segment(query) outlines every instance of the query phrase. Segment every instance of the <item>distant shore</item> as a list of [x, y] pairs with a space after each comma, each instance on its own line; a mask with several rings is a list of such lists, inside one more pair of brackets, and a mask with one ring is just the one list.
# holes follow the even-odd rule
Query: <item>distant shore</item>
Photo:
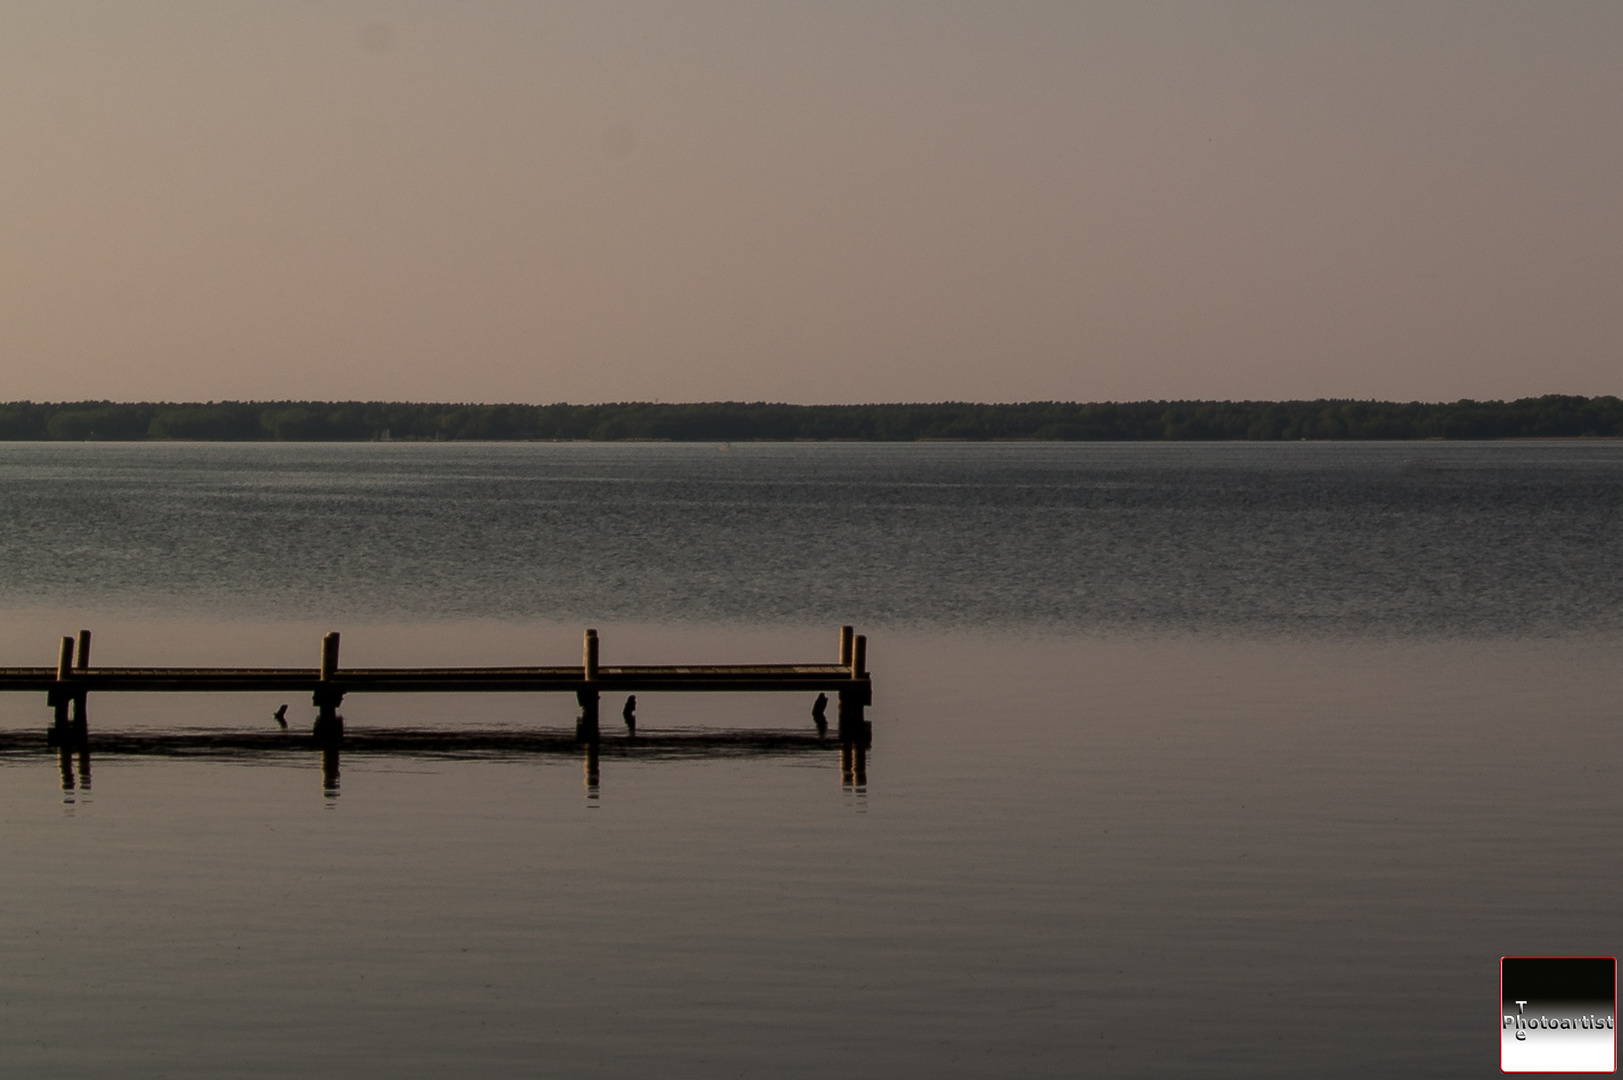
[[1590, 438], [1623, 438], [1623, 398], [1550, 395], [1511, 401], [1389, 402], [1348, 400], [1072, 402], [821, 405], [727, 402], [668, 404], [635, 402], [591, 405], [465, 404], [289, 401], [181, 403], [15, 402], [0, 404], [0, 441], [541, 441], [560, 440], [732, 442], [759, 441], [1236, 441]]

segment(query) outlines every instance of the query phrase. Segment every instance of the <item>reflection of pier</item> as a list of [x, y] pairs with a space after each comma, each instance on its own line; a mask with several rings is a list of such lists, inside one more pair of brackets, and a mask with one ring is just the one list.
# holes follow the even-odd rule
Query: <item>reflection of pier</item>
[[[841, 628], [837, 664], [601, 666], [597, 631], [585, 630], [582, 665], [573, 667], [343, 669], [339, 665], [339, 634], [324, 636], [319, 668], [110, 668], [90, 666], [91, 632], [62, 638], [56, 668], [0, 668], [0, 691], [44, 691], [55, 716], [45, 744], [59, 749], [65, 786], [74, 784], [72, 753], [79, 752], [80, 785], [89, 784], [89, 751], [111, 755], [235, 756], [283, 753], [309, 742], [288, 732], [98, 733], [91, 739], [87, 702], [91, 692], [199, 692], [310, 693], [316, 716], [310, 736], [322, 750], [325, 786], [336, 792], [340, 752], [449, 757], [490, 757], [587, 751], [587, 785], [595, 790], [600, 756], [675, 757], [760, 756], [826, 748], [825, 694], [838, 697], [838, 737], [847, 784], [865, 785], [865, 761], [872, 730], [863, 713], [871, 701], [871, 682], [866, 667], [866, 639], [847, 626]], [[377, 729], [345, 733], [338, 706], [349, 693], [574, 692], [581, 711], [573, 732]], [[638, 729], [629, 719], [626, 739], [603, 742], [598, 721], [603, 693], [786, 692], [819, 695], [812, 714], [818, 733], [723, 731], [658, 732]], [[0, 732], [0, 755], [27, 752], [28, 747]], [[37, 735], [23, 738], [40, 750]]]
[[584, 743], [565, 730], [446, 730], [415, 728], [354, 728], [340, 742], [315, 743], [307, 736], [279, 731], [206, 730], [97, 732], [94, 739], [75, 745], [46, 746], [35, 731], [0, 731], [0, 759], [54, 757], [60, 765], [64, 790], [90, 787], [90, 746], [102, 758], [146, 757], [276, 762], [308, 760], [312, 751], [320, 751], [324, 791], [337, 794], [341, 758], [398, 757], [432, 760], [516, 760], [539, 757], [563, 757], [583, 760], [588, 797], [595, 800], [604, 762], [802, 757], [839, 750], [842, 785], [859, 790], [866, 786], [866, 743], [841, 743], [812, 732], [772, 730], [640, 730], [633, 736]]
[[[576, 757], [586, 745], [594, 745], [599, 758], [656, 761], [800, 756], [827, 752], [845, 745], [810, 731], [714, 729], [639, 729], [637, 734], [585, 744], [568, 732], [556, 730], [389, 728], [356, 727], [346, 732], [341, 748], [346, 756], [387, 756], [451, 760], [507, 760], [551, 756]], [[100, 757], [155, 757], [253, 760], [281, 755], [306, 755], [315, 747], [309, 737], [291, 732], [226, 729], [97, 732], [89, 744]], [[34, 730], [0, 731], [0, 759], [73, 752], [72, 747], [48, 748]]]

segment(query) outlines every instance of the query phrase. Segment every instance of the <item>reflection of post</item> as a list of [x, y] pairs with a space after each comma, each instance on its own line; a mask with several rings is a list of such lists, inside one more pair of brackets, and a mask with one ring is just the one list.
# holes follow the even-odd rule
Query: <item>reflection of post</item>
[[59, 762], [62, 791], [72, 792], [75, 788], [75, 781], [73, 767], [73, 755], [71, 747], [62, 744], [59, 748]]
[[80, 787], [87, 791], [91, 788], [91, 778], [90, 755], [87, 744], [81, 744], [79, 751], [78, 766]]
[[339, 793], [340, 763], [340, 751], [337, 743], [330, 743], [323, 746], [322, 751], [322, 771], [323, 793], [326, 798], [336, 798]]
[[315, 739], [324, 746], [340, 744], [343, 735], [342, 718], [335, 712], [344, 695], [343, 690], [334, 684], [338, 665], [340, 635], [336, 632], [330, 632], [324, 636], [322, 643], [319, 684], [313, 695], [313, 704], [320, 710], [314, 729]]
[[599, 762], [599, 748], [597, 742], [593, 741], [586, 744], [584, 759], [584, 779], [588, 803], [596, 803], [599, 799], [599, 781], [600, 777]]
[[593, 629], [586, 629], [583, 638], [583, 663], [582, 674], [583, 682], [589, 685], [577, 690], [577, 700], [582, 710], [577, 722], [577, 740], [595, 745], [599, 737], [599, 691], [589, 686], [598, 680], [599, 658], [599, 645], [597, 631]]
[[841, 745], [840, 760], [842, 787], [847, 793], [865, 794], [867, 781], [866, 764], [866, 748], [861, 742], [846, 742]]

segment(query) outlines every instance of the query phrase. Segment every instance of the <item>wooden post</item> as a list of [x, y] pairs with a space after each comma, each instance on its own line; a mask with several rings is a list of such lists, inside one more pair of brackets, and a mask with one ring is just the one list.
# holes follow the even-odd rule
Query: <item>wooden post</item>
[[[577, 721], [577, 740], [585, 742], [589, 745], [595, 745], [599, 739], [599, 715], [600, 693], [596, 688], [582, 687], [577, 693], [577, 699], [582, 711]], [[585, 630], [583, 637], [583, 681], [589, 684], [597, 681], [599, 673], [599, 642], [597, 631], [589, 628]]]
[[[81, 688], [73, 695], [74, 711], [72, 725], [74, 736], [79, 745], [85, 745], [88, 735], [87, 690]], [[81, 673], [88, 672], [90, 655], [91, 633], [88, 629], [80, 629], [78, 636], [78, 645], [75, 670]]]
[[54, 711], [54, 723], [50, 739], [51, 744], [66, 748], [71, 746], [71, 728], [69, 714], [70, 695], [68, 685], [73, 670], [74, 638], [65, 636], [60, 639], [59, 654], [56, 676], [56, 683], [48, 694], [48, 700]]
[[324, 636], [322, 643], [320, 674], [320, 681], [325, 682], [332, 681], [337, 669], [339, 652], [340, 634], [336, 632], [330, 632]]
[[839, 653], [839, 665], [848, 667], [852, 662], [852, 656], [854, 627], [849, 625], [840, 626]]
[[[853, 686], [839, 691], [838, 708], [838, 720], [839, 734], [842, 743], [866, 746], [871, 738], [871, 730], [864, 717], [864, 710], [869, 701], [869, 689], [865, 686]], [[851, 680], [855, 683], [866, 678], [866, 635], [854, 635], [849, 660]]]
[[342, 721], [335, 710], [344, 697], [342, 688], [333, 685], [338, 667], [340, 636], [339, 632], [330, 632], [323, 637], [319, 674], [319, 684], [313, 695], [313, 702], [319, 710], [318, 717], [314, 727], [314, 734], [318, 742], [330, 748], [341, 742], [343, 733]]

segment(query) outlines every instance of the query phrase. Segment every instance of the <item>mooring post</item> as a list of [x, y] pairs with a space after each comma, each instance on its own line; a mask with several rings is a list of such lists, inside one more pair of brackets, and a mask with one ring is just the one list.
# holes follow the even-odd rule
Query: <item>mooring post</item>
[[[577, 699], [582, 711], [577, 721], [577, 739], [594, 745], [599, 739], [599, 707], [600, 691], [588, 685], [577, 690]], [[587, 628], [583, 636], [583, 683], [592, 684], [598, 680], [599, 666], [599, 641], [596, 629]]]
[[48, 702], [54, 709], [54, 722], [48, 737], [48, 744], [68, 748], [72, 743], [69, 703], [72, 698], [70, 684], [73, 668], [74, 638], [65, 636], [60, 639], [59, 654], [55, 683], [48, 692]]
[[319, 675], [319, 684], [313, 695], [313, 704], [320, 710], [313, 730], [317, 741], [325, 745], [335, 745], [341, 741], [343, 733], [342, 722], [336, 711], [344, 695], [342, 688], [334, 685], [338, 666], [340, 636], [338, 632], [330, 632], [323, 637]]
[[852, 661], [854, 626], [844, 625], [840, 627], [839, 652], [839, 665], [848, 667]]
[[866, 635], [854, 635], [848, 660], [851, 681], [856, 684], [838, 691], [838, 727], [841, 743], [867, 745], [871, 737], [871, 730], [864, 718], [864, 710], [869, 701], [869, 689], [866, 683]]
[[336, 632], [330, 632], [324, 636], [322, 643], [320, 674], [320, 682], [331, 682], [337, 670], [339, 652], [340, 634]]
[[[87, 689], [82, 687], [73, 695], [74, 709], [72, 725], [75, 738], [83, 745], [88, 736]], [[87, 629], [81, 629], [78, 634], [77, 653], [75, 668], [77, 672], [84, 673], [88, 672], [91, 640], [91, 632]]]

